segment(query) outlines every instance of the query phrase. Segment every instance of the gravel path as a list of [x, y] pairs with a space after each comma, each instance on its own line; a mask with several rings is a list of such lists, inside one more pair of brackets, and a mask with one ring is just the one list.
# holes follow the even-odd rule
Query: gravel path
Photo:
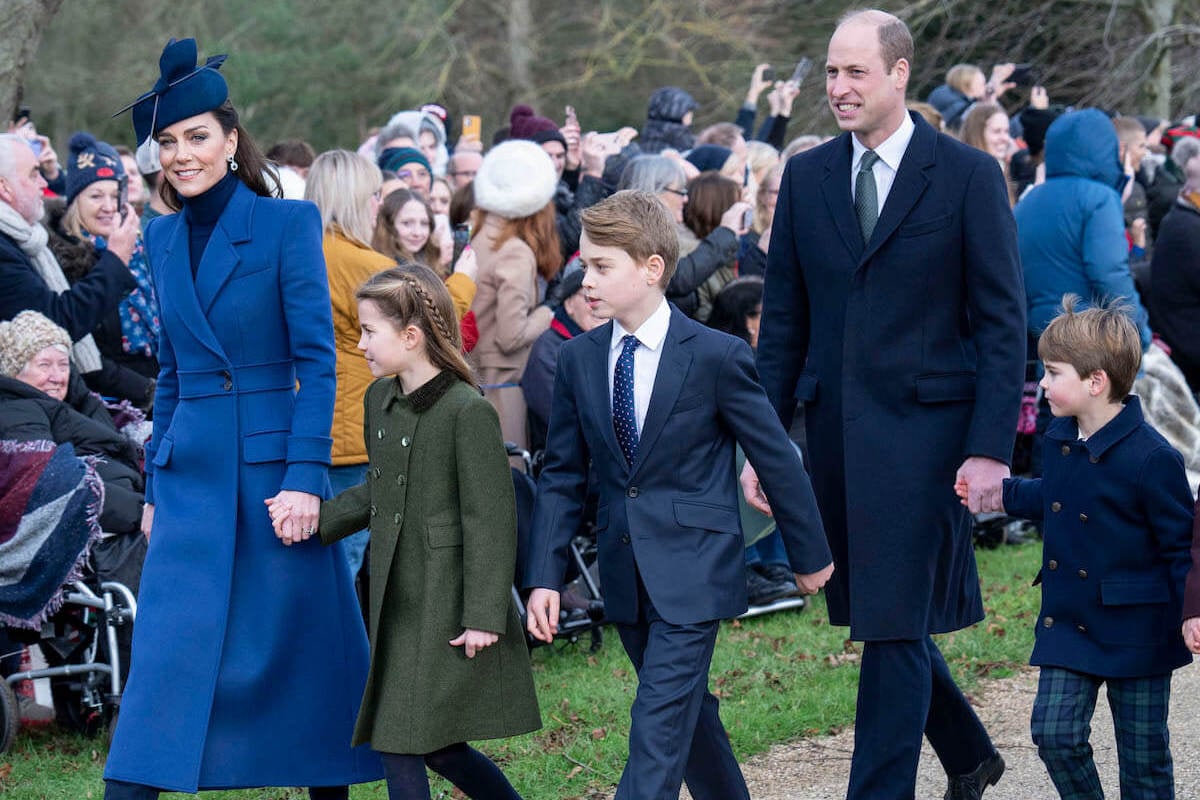
[[[1010, 678], [984, 682], [971, 699], [1008, 766], [999, 784], [985, 792], [985, 800], [1038, 800], [1058, 797], [1029, 737], [1029, 720], [1037, 679], [1037, 670], [1030, 669]], [[852, 730], [833, 736], [808, 739], [774, 748], [747, 761], [743, 766], [753, 800], [834, 800], [844, 796], [853, 744]], [[1177, 794], [1180, 798], [1200, 798], [1200, 667], [1192, 666], [1174, 673], [1170, 718]], [[1107, 797], [1119, 798], [1116, 755], [1109, 711], [1102, 691], [1093, 721], [1092, 739], [1095, 756]], [[927, 743], [920, 764], [916, 796], [922, 800], [943, 798], [947, 779]]]

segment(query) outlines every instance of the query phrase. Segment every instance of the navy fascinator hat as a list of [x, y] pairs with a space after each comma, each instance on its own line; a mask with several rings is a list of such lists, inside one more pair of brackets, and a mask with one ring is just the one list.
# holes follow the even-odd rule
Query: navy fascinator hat
[[228, 99], [228, 87], [224, 78], [218, 71], [226, 59], [226, 55], [211, 56], [202, 64], [198, 64], [198, 49], [196, 40], [191, 38], [179, 40], [172, 38], [163, 49], [159, 62], [160, 76], [151, 90], [117, 113], [132, 109], [132, 119], [138, 145], [137, 158], [139, 168], [143, 173], [159, 171], [158, 148], [153, 136], [162, 129], [180, 121], [217, 108]]

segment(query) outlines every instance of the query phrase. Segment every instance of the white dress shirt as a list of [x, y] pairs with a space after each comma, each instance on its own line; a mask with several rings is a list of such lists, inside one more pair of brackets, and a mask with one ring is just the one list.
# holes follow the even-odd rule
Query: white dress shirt
[[[671, 313], [669, 304], [664, 298], [659, 306], [641, 326], [633, 333], [640, 342], [634, 353], [634, 395], [637, 430], [640, 436], [643, 429], [665, 340], [669, 326]], [[614, 318], [608, 363], [608, 380], [610, 396], [610, 410], [612, 405], [613, 380], [615, 367], [623, 347], [623, 338], [629, 333]]]
[[[873, 151], [879, 156], [872, 169], [876, 185], [879, 213], [881, 213], [904, 155], [915, 131], [915, 124], [906, 110], [900, 127]], [[857, 135], [852, 134], [852, 163], [850, 172], [851, 198], [855, 198], [857, 176], [861, 159], [867, 148], [858, 140]]]

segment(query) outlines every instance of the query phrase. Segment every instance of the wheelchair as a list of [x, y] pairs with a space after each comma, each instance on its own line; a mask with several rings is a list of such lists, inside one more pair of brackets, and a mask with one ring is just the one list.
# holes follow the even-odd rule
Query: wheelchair
[[[587, 515], [589, 519], [569, 544], [569, 567], [562, 597], [559, 625], [555, 640], [575, 644], [586, 634], [590, 639], [590, 652], [596, 652], [603, 646], [604, 605], [599, 584], [596, 539], [593, 526], [594, 513]], [[527, 559], [528, 545], [532, 528], [536, 486], [534, 478], [538, 465], [534, 456], [519, 446], [505, 442], [508, 455], [519, 460], [523, 467], [512, 467], [516, 501], [518, 534], [517, 565], [518, 583]], [[523, 628], [527, 622], [527, 610], [518, 586], [513, 585], [512, 594]], [[526, 629], [526, 642], [531, 649], [547, 644], [530, 635]]]
[[95, 582], [75, 581], [68, 588], [61, 608], [38, 631], [8, 627], [8, 634], [14, 641], [27, 645], [38, 644], [49, 666], [16, 673], [0, 682], [0, 754], [12, 747], [20, 721], [14, 685], [23, 680], [49, 679], [58, 725], [91, 737], [103, 730], [112, 731], [118, 714], [127, 670], [128, 644], [137, 609], [134, 593], [124, 584], [114, 581]]

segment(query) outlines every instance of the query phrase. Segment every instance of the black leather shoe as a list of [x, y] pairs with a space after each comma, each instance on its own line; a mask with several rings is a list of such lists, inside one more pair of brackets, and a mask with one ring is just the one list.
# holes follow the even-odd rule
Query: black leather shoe
[[944, 796], [944, 800], [979, 800], [986, 788], [997, 783], [1005, 770], [1005, 763], [998, 752], [994, 752], [972, 772], [965, 775], [950, 776], [947, 790]]

